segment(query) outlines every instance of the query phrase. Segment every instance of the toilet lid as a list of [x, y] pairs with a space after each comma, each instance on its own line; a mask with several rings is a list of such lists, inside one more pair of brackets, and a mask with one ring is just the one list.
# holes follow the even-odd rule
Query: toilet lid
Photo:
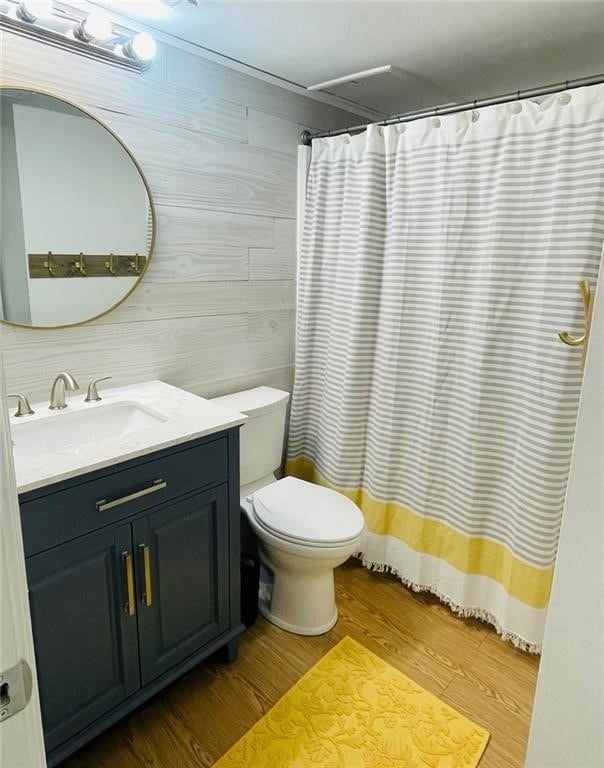
[[336, 491], [291, 477], [287, 477], [260, 489], [253, 494], [254, 513], [265, 527], [286, 538], [312, 543], [340, 543], [356, 538], [364, 528], [364, 518], [359, 508], [349, 499]]

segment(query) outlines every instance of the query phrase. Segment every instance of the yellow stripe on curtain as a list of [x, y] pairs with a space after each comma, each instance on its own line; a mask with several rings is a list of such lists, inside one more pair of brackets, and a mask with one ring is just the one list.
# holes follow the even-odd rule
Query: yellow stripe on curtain
[[[394, 536], [416, 551], [441, 558], [463, 573], [488, 577], [500, 583], [511, 596], [533, 608], [541, 609], [547, 606], [551, 588], [553, 568], [542, 569], [529, 565], [516, 557], [504, 546], [484, 538], [475, 538], [456, 531], [446, 524], [427, 519], [398, 504], [375, 499], [363, 488], [353, 489], [335, 488], [340, 492], [355, 502], [363, 512], [368, 530], [376, 534]], [[304, 457], [287, 460], [286, 473], [317, 484], [332, 487], [316, 470], [312, 461]]]

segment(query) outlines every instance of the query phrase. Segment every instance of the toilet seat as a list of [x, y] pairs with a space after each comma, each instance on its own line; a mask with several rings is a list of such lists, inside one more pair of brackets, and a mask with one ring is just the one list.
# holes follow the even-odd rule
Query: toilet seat
[[[333, 552], [337, 550], [347, 548], [351, 543], [356, 541], [359, 537], [357, 536], [350, 539], [333, 542], [309, 541], [280, 534], [266, 526], [252, 511], [254, 523], [273, 540], [276, 547], [276, 541], [284, 542], [282, 543], [291, 547], [305, 548], [311, 549], [317, 552]], [[258, 530], [256, 534], [260, 535]]]
[[282, 540], [307, 546], [332, 547], [346, 544], [357, 538], [365, 527], [362, 513], [354, 502], [336, 491], [291, 477], [286, 477], [260, 489], [252, 495], [252, 505], [254, 518], [263, 529]]

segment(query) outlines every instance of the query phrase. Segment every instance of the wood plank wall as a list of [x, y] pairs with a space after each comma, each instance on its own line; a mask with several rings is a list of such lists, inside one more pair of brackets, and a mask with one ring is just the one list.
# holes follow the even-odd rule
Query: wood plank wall
[[329, 129], [359, 121], [354, 115], [221, 66], [188, 51], [163, 45], [150, 71], [140, 75], [5, 33], [0, 51], [2, 84], [46, 90], [79, 104], [110, 126], [122, 139], [142, 165], [154, 198], [158, 222], [156, 251], [144, 281], [126, 303], [97, 322], [65, 330], [16, 329], [2, 324], [1, 334], [9, 391], [25, 392], [33, 401], [46, 399], [53, 378], [59, 370], [68, 369], [84, 384], [93, 377], [111, 373], [118, 385], [157, 377], [206, 397], [264, 383], [289, 389], [292, 380], [295, 297], [295, 238], [296, 148], [302, 127]]

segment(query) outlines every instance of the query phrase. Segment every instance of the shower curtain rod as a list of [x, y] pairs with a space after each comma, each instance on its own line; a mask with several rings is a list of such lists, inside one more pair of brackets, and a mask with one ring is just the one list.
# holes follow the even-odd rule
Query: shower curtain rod
[[350, 133], [358, 133], [364, 131], [370, 125], [386, 126], [399, 123], [408, 122], [426, 117], [445, 115], [514, 101], [522, 99], [532, 98], [581, 87], [604, 83], [604, 74], [572, 80], [527, 90], [521, 90], [495, 97], [457, 104], [446, 104], [428, 109], [414, 110], [388, 117], [383, 120], [334, 130], [314, 133], [307, 130], [301, 131], [300, 138], [303, 145], [310, 145], [313, 139], [330, 137]]

